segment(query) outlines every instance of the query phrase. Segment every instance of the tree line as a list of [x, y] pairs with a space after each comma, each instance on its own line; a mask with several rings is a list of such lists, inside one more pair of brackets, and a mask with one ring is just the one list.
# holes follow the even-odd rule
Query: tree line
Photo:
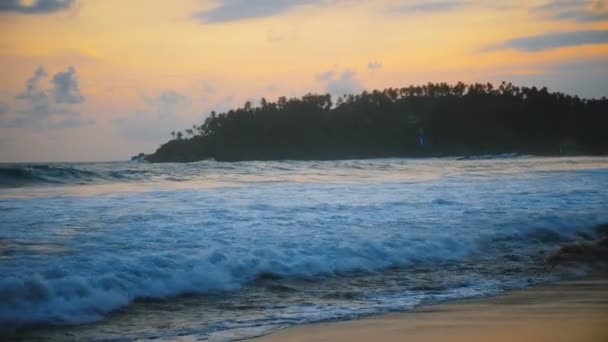
[[334, 103], [330, 94], [307, 94], [300, 98], [281, 97], [273, 103], [263, 98], [256, 107], [247, 101], [242, 107], [221, 113], [212, 112], [200, 125], [194, 125], [183, 132], [171, 132], [172, 138], [146, 159], [153, 162], [186, 162], [212, 158], [222, 161], [291, 159], [344, 159], [357, 158], [438, 156], [507, 153], [511, 152], [544, 155], [575, 154], [605, 154], [608, 150], [608, 99], [585, 99], [558, 92], [549, 92], [546, 87], [520, 87], [504, 82], [496, 86], [490, 83], [458, 84], [439, 83], [371, 91], [337, 97]]

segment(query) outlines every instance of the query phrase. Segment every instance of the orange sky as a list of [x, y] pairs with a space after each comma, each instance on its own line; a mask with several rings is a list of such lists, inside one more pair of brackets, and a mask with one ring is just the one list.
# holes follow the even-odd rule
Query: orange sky
[[[73, 160], [107, 160], [124, 159], [140, 151], [151, 152], [169, 137], [168, 132], [200, 122], [211, 109], [222, 110], [262, 96], [272, 99], [282, 95], [298, 96], [308, 92], [340, 93], [434, 81], [512, 81], [519, 84], [546, 85], [553, 89], [590, 97], [608, 96], [608, 1], [538, 1], [300, 0], [187, 0], [177, 1], [59, 0], [43, 2], [13, 0], [0, 5], [0, 70], [3, 76], [0, 85], [0, 161]], [[28, 93], [26, 85], [39, 66], [45, 71]]]

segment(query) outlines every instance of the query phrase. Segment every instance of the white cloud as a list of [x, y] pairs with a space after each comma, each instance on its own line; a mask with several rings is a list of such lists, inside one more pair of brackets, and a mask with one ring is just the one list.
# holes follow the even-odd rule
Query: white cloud
[[0, 0], [0, 12], [13, 12], [23, 14], [45, 14], [68, 9], [76, 2], [73, 0], [35, 0], [30, 5], [21, 0]]
[[381, 69], [383, 66], [383, 64], [379, 62], [375, 61], [374, 61], [367, 63], [367, 67], [370, 71], [371, 70]]
[[254, 1], [250, 0], [222, 0], [217, 7], [207, 11], [199, 11], [194, 14], [194, 18], [205, 23], [214, 23], [231, 22], [255, 18], [262, 18], [274, 16], [286, 12], [295, 7], [304, 5], [315, 4], [320, 4], [322, 0], [258, 0]]
[[64, 103], [73, 104], [82, 103], [85, 101], [85, 97], [81, 94], [78, 82], [77, 75], [75, 68], [69, 67], [67, 71], [58, 73], [54, 75], [52, 81], [54, 85], [53, 92], [56, 103]]
[[40, 65], [26, 82], [24, 90], [15, 96], [16, 101], [14, 106], [14, 111], [7, 111], [0, 121], [0, 125], [7, 127], [14, 127], [39, 126], [49, 128], [57, 128], [74, 127], [93, 124], [94, 120], [83, 117], [76, 109], [75, 105], [83, 103], [85, 99], [80, 92], [78, 84], [76, 68], [71, 67], [63, 72], [56, 73], [52, 79], [52, 87], [46, 90], [43, 83], [48, 75], [45, 69]]
[[338, 74], [332, 70], [327, 71], [317, 75], [316, 80], [324, 84], [325, 91], [335, 96], [340, 96], [348, 94], [353, 94], [359, 92], [364, 88], [356, 77], [356, 71], [352, 69], [347, 69]]
[[171, 131], [187, 128], [192, 125], [188, 116], [191, 109], [189, 98], [173, 90], [166, 90], [153, 97], [148, 97], [144, 99], [146, 108], [135, 111], [133, 114], [113, 120], [113, 124], [124, 137], [130, 140], [139, 140], [157, 142], [161, 142], [168, 139]]

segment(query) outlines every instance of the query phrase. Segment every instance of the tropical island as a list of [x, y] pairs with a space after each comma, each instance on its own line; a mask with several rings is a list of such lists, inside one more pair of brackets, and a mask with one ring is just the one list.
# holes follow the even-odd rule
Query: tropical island
[[190, 162], [213, 158], [219, 161], [266, 160], [315, 160], [396, 157], [429, 157], [508, 153], [547, 155], [607, 154], [608, 150], [608, 99], [585, 99], [558, 92], [551, 92], [545, 87], [520, 87], [504, 82], [497, 86], [490, 83], [459, 84], [440, 83], [370, 91], [338, 97], [334, 104], [330, 94], [308, 94], [300, 98], [281, 97], [274, 103], [262, 98], [257, 107], [247, 101], [242, 107], [218, 114], [213, 112], [200, 124], [181, 132], [172, 132], [172, 139], [144, 158], [151, 162]]

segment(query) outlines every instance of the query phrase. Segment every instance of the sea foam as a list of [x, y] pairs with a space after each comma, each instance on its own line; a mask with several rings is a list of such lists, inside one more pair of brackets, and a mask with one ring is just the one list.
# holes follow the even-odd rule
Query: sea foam
[[[543, 258], [562, 244], [593, 233], [592, 226], [608, 221], [608, 193], [596, 190], [608, 188], [608, 161], [600, 158], [578, 159], [517, 158], [513, 159], [458, 161], [453, 159], [316, 162], [255, 162], [224, 164], [211, 161], [184, 165], [110, 164], [70, 166], [108, 178], [104, 193], [60, 187], [34, 187], [5, 191], [0, 198], [0, 326], [6, 330], [34, 324], [75, 324], [102, 320], [107, 314], [139, 301], [155, 300], [172, 301], [185, 296], [231, 296], [270, 282], [277, 301], [288, 301], [302, 295], [302, 286], [306, 287], [306, 297], [289, 308], [259, 306], [252, 326], [291, 324], [304, 316], [319, 320], [409, 307], [429, 298], [447, 299], [494, 293], [510, 281], [531, 280], [546, 270], [542, 268]], [[297, 279], [311, 284], [357, 278], [344, 291], [355, 295], [343, 295], [339, 286], [325, 292], [290, 282]], [[145, 187], [135, 192], [111, 172], [128, 172], [145, 179]], [[200, 184], [215, 180], [220, 186], [209, 188]], [[213, 324], [228, 327], [228, 321]]]

